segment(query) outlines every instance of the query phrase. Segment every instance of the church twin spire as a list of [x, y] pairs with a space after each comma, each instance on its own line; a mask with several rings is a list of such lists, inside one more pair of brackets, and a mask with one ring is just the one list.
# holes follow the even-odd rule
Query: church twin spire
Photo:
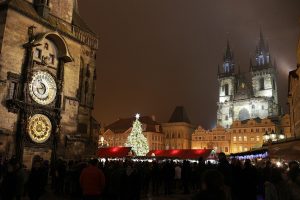
[[230, 47], [229, 41], [227, 39], [227, 46], [226, 50], [224, 54], [223, 61], [223, 67], [221, 71], [220, 70], [218, 65], [218, 71], [219, 75], [222, 74], [226, 75], [233, 74], [235, 70], [234, 69], [235, 64], [234, 63], [234, 58], [233, 53]]
[[256, 48], [256, 55], [255, 60], [256, 58], [255, 66], [252, 66], [252, 70], [269, 67], [271, 66], [270, 57], [269, 48], [267, 43], [265, 43], [262, 31], [260, 28], [260, 37], [258, 45]]
[[[272, 67], [272, 63], [270, 61], [270, 56], [268, 44], [264, 41], [264, 37], [261, 28], [260, 31], [260, 36], [258, 44], [256, 47], [255, 59], [255, 63], [252, 63], [252, 59], [250, 57], [250, 71], [255, 70], [259, 70], [259, 69]], [[231, 75], [235, 73], [235, 66], [233, 53], [230, 47], [229, 40], [227, 40], [227, 46], [224, 54], [223, 61], [223, 65], [221, 69], [221, 71], [219, 65], [218, 68], [218, 74], [221, 75]]]

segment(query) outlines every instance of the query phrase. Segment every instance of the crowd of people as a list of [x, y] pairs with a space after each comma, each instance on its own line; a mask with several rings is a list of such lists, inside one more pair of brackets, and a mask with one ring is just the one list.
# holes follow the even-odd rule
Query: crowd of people
[[170, 159], [149, 162], [133, 161], [130, 159], [100, 162], [96, 159], [92, 159], [88, 161], [66, 161], [59, 159], [54, 163], [50, 163], [41, 158], [33, 160], [32, 168], [29, 170], [14, 159], [5, 162], [0, 165], [0, 179], [1, 199], [10, 200], [28, 198], [33, 200], [37, 200], [44, 195], [46, 190], [50, 190], [57, 196], [68, 199], [83, 199], [92, 200], [96, 199], [111, 200], [133, 200], [146, 199], [150, 196], [170, 195], [175, 193], [188, 194], [193, 199], [208, 200], [300, 200], [300, 167], [298, 162], [294, 161], [279, 166], [267, 160], [256, 162], [248, 160], [242, 161], [235, 159], [228, 161], [224, 153], [220, 153], [219, 156], [218, 164], [213, 164], [206, 162], [201, 158], [197, 162], [183, 161], [176, 162]]

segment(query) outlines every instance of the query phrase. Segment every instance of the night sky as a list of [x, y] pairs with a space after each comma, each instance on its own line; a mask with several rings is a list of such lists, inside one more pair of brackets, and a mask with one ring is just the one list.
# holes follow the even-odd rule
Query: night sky
[[202, 126], [206, 128], [211, 128], [216, 124], [217, 97], [218, 93], [217, 78], [217, 64], [221, 65], [228, 38], [234, 54], [236, 65], [240, 65], [242, 73], [249, 70], [249, 59], [254, 55], [259, 36], [260, 27], [262, 28], [264, 36], [270, 47], [271, 58], [276, 60], [278, 67], [279, 102], [287, 112], [287, 90], [288, 72], [296, 67], [296, 52], [300, 29], [300, 0], [175, 0], [79, 0], [79, 6], [80, 14], [87, 24], [99, 35], [100, 41], [99, 49], [97, 53], [97, 80], [94, 115], [98, 121], [106, 125], [119, 118], [133, 117], [136, 112], [142, 115], [155, 115], [157, 121], [162, 122], [168, 121], [176, 105], [184, 106], [193, 124]]

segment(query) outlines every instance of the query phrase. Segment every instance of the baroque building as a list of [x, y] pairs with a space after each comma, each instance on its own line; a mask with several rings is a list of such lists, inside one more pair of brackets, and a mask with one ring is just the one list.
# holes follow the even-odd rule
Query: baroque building
[[162, 123], [162, 129], [165, 135], [165, 148], [166, 150], [171, 149], [189, 149], [191, 148], [191, 144], [192, 134], [193, 133], [195, 129], [194, 125], [192, 125], [189, 119], [184, 107], [182, 106], [177, 106], [171, 116], [170, 120], [166, 123]]
[[192, 149], [213, 149], [217, 152], [224, 152], [225, 154], [229, 154], [230, 152], [230, 142], [231, 136], [229, 131], [221, 126], [216, 127], [211, 130], [206, 130], [199, 126], [192, 135]]
[[227, 47], [224, 55], [222, 68], [218, 67], [218, 73], [219, 95], [217, 115], [217, 123], [225, 128], [229, 128], [234, 121], [238, 120], [242, 121], [247, 119], [256, 118], [265, 118], [279, 115], [280, 108], [278, 104], [278, 99], [276, 77], [276, 64], [272, 64], [270, 57], [270, 54], [268, 46], [265, 42], [262, 34], [260, 31], [260, 37], [259, 42], [256, 48], [255, 61], [254, 65], [250, 59], [250, 73], [246, 74], [241, 73], [239, 69], [236, 73], [234, 56], [228, 41], [227, 43]]
[[2, 155], [8, 157], [15, 155], [26, 164], [30, 166], [32, 158], [37, 155], [49, 160], [59, 156], [74, 158], [91, 152], [94, 122], [92, 115], [95, 91], [96, 69], [96, 51], [98, 47], [98, 40], [96, 34], [84, 23], [79, 14], [76, 0], [0, 0], [0, 89], [1, 98], [0, 113], [1, 119], [0, 124]]
[[269, 134], [273, 132], [277, 134], [281, 133], [285, 135], [286, 138], [289, 138], [291, 134], [290, 127], [290, 123], [289, 116], [287, 113], [286, 115], [274, 118], [269, 118], [261, 119], [259, 118], [249, 119], [241, 121], [237, 120], [233, 122], [230, 128], [225, 128], [219, 125], [215, 128], [211, 130], [206, 130], [201, 127], [197, 128], [192, 135], [192, 149], [213, 149], [217, 152], [223, 152], [227, 154], [248, 151], [262, 147], [264, 143], [263, 136], [267, 133]]

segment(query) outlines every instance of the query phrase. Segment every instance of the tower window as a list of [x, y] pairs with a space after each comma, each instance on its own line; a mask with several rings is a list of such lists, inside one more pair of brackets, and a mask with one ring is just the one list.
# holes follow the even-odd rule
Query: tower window
[[259, 81], [259, 90], [264, 90], [265, 89], [264, 84], [264, 78], [261, 78]]
[[229, 88], [228, 84], [225, 84], [224, 87], [226, 97], [228, 94], [229, 96]]
[[272, 84], [274, 91], [276, 89], [275, 86], [275, 80], [273, 78], [272, 83]]

